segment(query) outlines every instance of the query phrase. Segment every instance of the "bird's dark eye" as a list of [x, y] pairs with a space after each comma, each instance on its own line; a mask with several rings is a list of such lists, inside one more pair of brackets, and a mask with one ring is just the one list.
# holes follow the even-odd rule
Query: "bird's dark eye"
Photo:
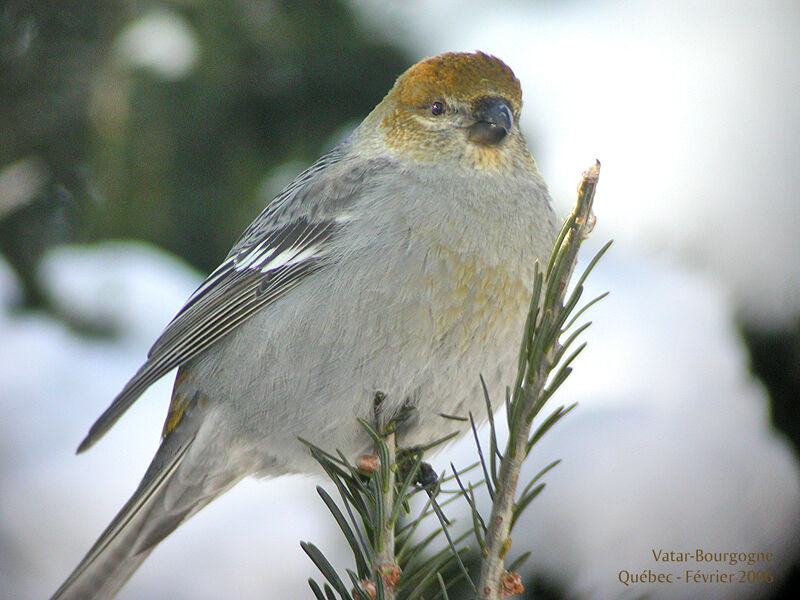
[[437, 101], [432, 103], [431, 108], [431, 114], [434, 116], [438, 116], [444, 113], [444, 103]]

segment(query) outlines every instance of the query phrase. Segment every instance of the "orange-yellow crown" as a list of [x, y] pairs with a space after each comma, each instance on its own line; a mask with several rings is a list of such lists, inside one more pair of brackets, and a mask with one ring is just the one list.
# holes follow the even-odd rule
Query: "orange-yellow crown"
[[410, 68], [398, 78], [393, 88], [392, 93], [400, 104], [410, 107], [423, 107], [432, 101], [443, 97], [469, 101], [474, 98], [487, 95], [497, 95], [511, 101], [514, 112], [518, 112], [521, 105], [521, 85], [510, 68], [498, 58], [481, 52], [475, 53], [446, 53], [423, 60]]

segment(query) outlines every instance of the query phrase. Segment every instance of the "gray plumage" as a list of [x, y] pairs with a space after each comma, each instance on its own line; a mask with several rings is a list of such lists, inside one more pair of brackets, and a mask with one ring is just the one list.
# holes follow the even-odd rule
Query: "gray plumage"
[[[446, 88], [441, 94], [453, 107], [449, 129], [422, 130], [428, 136], [452, 135], [439, 152], [410, 153], [387, 140], [385, 115], [404, 107], [390, 94], [345, 142], [301, 174], [255, 220], [222, 263], [196, 291], [154, 345], [146, 361], [89, 432], [79, 451], [94, 444], [154, 380], [180, 366], [163, 441], [138, 490], [53, 598], [111, 598], [154, 547], [179, 524], [244, 477], [315, 471], [319, 468], [296, 438], [301, 437], [351, 457], [368, 452], [371, 444], [356, 418], [372, 419], [375, 392], [386, 394], [381, 409], [388, 420], [409, 402], [417, 408], [397, 432], [400, 445], [428, 443], [460, 426], [442, 415], [484, 414], [479, 378], [482, 373], [496, 402], [512, 379], [536, 262], [548, 256], [558, 228], [548, 193], [518, 130], [519, 99], [503, 97], [502, 81], [496, 90], [480, 79], [480, 104], [462, 102]], [[493, 132], [486, 149], [476, 146], [466, 133], [473, 122], [495, 128], [482, 114], [502, 101], [504, 120], [516, 115], [509, 134]]]

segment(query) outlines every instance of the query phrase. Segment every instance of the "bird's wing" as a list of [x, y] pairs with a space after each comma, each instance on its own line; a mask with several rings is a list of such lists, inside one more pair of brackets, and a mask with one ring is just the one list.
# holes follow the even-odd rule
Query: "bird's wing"
[[[168, 484], [186, 456], [194, 440], [194, 436], [181, 439], [172, 456], [163, 456], [164, 452], [158, 453], [140, 486], [78, 565], [54, 594], [50, 600], [75, 600], [81, 598], [110, 598], [128, 579], [148, 555], [152, 548], [135, 549], [145, 528], [159, 525], [164, 521], [165, 507], [164, 494]], [[158, 518], [148, 522], [154, 507], [158, 509]], [[171, 519], [171, 531], [179, 524], [180, 520]], [[152, 466], [162, 459], [164, 463], [158, 471]]]
[[50, 600], [111, 599], [132, 575], [157, 544], [182, 523], [243, 478], [244, 472], [232, 470], [226, 462], [210, 460], [207, 451], [191, 451], [196, 437], [198, 423], [194, 422], [163, 441], [138, 488], [89, 551]]
[[339, 186], [329, 174], [330, 168], [342, 160], [341, 146], [323, 157], [302, 173], [278, 195], [248, 228], [223, 262], [198, 288], [151, 348], [146, 361], [95, 423], [79, 447], [78, 452], [86, 450], [102, 437], [148, 387], [171, 370], [201, 353], [253, 315], [298, 285], [309, 274], [325, 265], [334, 239], [344, 220], [337, 218], [357, 194], [363, 179], [361, 169], [356, 166], [342, 178], [347, 183]]

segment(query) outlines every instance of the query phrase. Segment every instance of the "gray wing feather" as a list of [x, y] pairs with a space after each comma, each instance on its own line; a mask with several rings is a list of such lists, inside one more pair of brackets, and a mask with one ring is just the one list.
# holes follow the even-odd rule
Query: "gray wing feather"
[[[194, 437], [186, 437], [175, 449], [171, 458], [157, 468], [151, 467], [139, 487], [82, 560], [50, 600], [71, 600], [75, 598], [109, 598], [123, 585], [149, 553], [154, 544], [142, 545], [139, 536], [155, 497], [164, 490], [174, 472], [178, 469], [192, 444]], [[154, 465], [161, 457], [157, 454]]]
[[225, 469], [223, 464], [207, 464], [205, 453], [191, 450], [196, 438], [197, 420], [186, 428], [176, 430], [162, 442], [140, 485], [71, 574], [50, 600], [110, 600], [131, 576], [156, 545], [182, 523], [238, 482], [245, 474]]
[[[326, 180], [326, 171], [341, 161], [343, 153], [342, 145], [320, 159], [289, 184], [249, 226], [223, 262], [194, 293], [151, 348], [146, 361], [94, 424], [78, 448], [80, 454], [102, 437], [150, 385], [173, 369], [198, 355], [250, 317], [295, 287], [312, 272], [324, 266], [327, 251], [340, 226], [335, 219], [335, 212], [354, 195], [359, 183], [363, 183], [363, 170], [357, 175], [345, 176], [346, 185], [336, 192]], [[319, 210], [327, 205], [329, 210]]]

